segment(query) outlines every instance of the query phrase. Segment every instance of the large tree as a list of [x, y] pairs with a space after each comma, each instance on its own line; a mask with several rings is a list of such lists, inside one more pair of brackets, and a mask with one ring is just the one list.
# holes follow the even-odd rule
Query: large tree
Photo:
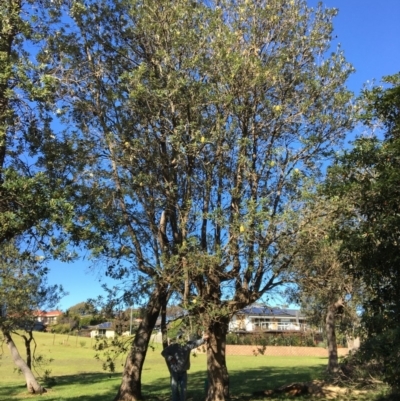
[[334, 197], [344, 197], [351, 208], [342, 209], [342, 218], [340, 236], [343, 242], [342, 251], [343, 258], [347, 263], [347, 268], [350, 273], [364, 282], [369, 291], [367, 300], [364, 304], [362, 317], [363, 339], [361, 347], [361, 355], [368, 361], [380, 361], [384, 366], [384, 377], [398, 392], [400, 387], [398, 357], [400, 333], [398, 324], [400, 316], [399, 232], [400, 228], [399, 209], [400, 201], [400, 140], [399, 136], [400, 118], [400, 74], [383, 78], [383, 85], [364, 91], [361, 98], [362, 110], [361, 117], [367, 128], [368, 134], [355, 140], [352, 148], [344, 153], [330, 169], [327, 184], [327, 191]]
[[120, 278], [133, 273], [137, 282], [148, 287], [149, 303], [126, 364], [121, 387], [115, 400], [141, 399], [140, 376], [151, 331], [171, 292], [180, 294], [182, 305], [200, 318], [203, 327], [210, 335], [207, 357], [209, 384], [207, 400], [225, 400], [229, 391], [225, 352], [225, 339], [230, 315], [284, 282], [283, 274], [290, 265], [297, 232], [306, 222], [301, 216], [303, 197], [320, 173], [321, 159], [351, 126], [350, 94], [344, 86], [351, 69], [340, 50], [327, 56], [335, 11], [323, 8], [309, 9], [303, 0], [215, 2], [171, 1], [75, 1], [69, 13], [76, 25], [48, 43], [64, 64], [59, 70], [60, 88], [64, 102], [59, 106], [71, 127], [71, 136], [85, 151], [81, 156], [87, 164], [76, 169], [74, 190], [80, 218], [72, 229], [77, 238], [86, 240], [93, 252], [107, 262], [108, 273]]

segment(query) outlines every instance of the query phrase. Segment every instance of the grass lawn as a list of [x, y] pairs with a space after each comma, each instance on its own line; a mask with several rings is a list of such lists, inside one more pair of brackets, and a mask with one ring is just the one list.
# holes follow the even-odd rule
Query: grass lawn
[[[119, 386], [124, 362], [123, 357], [116, 366], [116, 373], [111, 374], [103, 371], [101, 362], [94, 358], [95, 351], [91, 347], [93, 339], [46, 333], [35, 333], [37, 345], [36, 353], [55, 359], [48, 367], [51, 371], [51, 376], [55, 379], [55, 383], [43, 396], [31, 396], [27, 392], [23, 376], [16, 373], [7, 347], [3, 344], [0, 362], [0, 400], [6, 401], [39, 398], [44, 401], [111, 401], [115, 395]], [[228, 356], [227, 361], [230, 377], [231, 394], [234, 399], [250, 401], [256, 399], [250, 395], [255, 391], [259, 391], [298, 381], [308, 381], [320, 378], [327, 363], [327, 358], [311, 357], [270, 357], [260, 356]], [[164, 360], [160, 354], [162, 345], [152, 344], [155, 350], [149, 349], [142, 376], [143, 394], [147, 400], [169, 401], [169, 375]], [[206, 356], [201, 355], [192, 356], [188, 382], [188, 401], [199, 401], [203, 399], [206, 374]], [[25, 349], [16, 335], [14, 339], [22, 356]], [[270, 398], [268, 400], [284, 400], [285, 398]], [[372, 394], [366, 399], [373, 400]]]

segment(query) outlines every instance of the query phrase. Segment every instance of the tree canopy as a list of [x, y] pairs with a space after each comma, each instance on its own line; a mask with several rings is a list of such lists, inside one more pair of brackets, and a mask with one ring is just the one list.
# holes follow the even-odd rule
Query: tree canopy
[[[70, 10], [71, 23], [48, 41], [48, 55], [43, 62], [55, 64], [51, 55], [57, 54], [59, 110], [66, 123], [79, 160], [75, 165], [73, 185], [77, 217], [71, 232], [105, 262], [109, 274], [121, 278], [130, 275], [149, 292], [150, 300], [141, 333], [146, 338], [171, 291], [178, 293], [183, 306], [202, 319], [202, 326], [211, 333], [208, 364], [210, 384], [209, 399], [224, 399], [227, 394], [227, 373], [223, 350], [229, 316], [283, 282], [285, 272], [290, 265], [297, 232], [306, 223], [301, 214], [304, 197], [320, 176], [322, 160], [352, 127], [350, 93], [344, 85], [352, 69], [339, 49], [328, 55], [335, 11], [321, 6], [311, 10], [304, 1], [220, 1], [216, 2], [105, 0], [74, 2]], [[129, 392], [128, 384], [117, 399], [133, 399]], [[60, 168], [68, 163], [61, 157], [57, 162]], [[128, 358], [143, 358], [144, 351]]]
[[[45, 231], [48, 236], [52, 225], [47, 225], [41, 232], [40, 227], [50, 220], [62, 223], [67, 220], [68, 215], [61, 189], [65, 186], [65, 181], [52, 179], [48, 166], [44, 166], [44, 150], [48, 149], [54, 137], [52, 126], [52, 105], [55, 97], [51, 90], [52, 74], [46, 67], [34, 58], [40, 51], [44, 38], [50, 34], [52, 2], [28, 0], [3, 1], [0, 7], [0, 139], [0, 243], [11, 240], [17, 236], [30, 232], [36, 234], [38, 240]], [[52, 158], [57, 157], [53, 152]]]

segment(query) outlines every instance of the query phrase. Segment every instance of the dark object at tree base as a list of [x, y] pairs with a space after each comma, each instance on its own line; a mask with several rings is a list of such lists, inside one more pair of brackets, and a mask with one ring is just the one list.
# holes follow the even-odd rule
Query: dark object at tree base
[[301, 383], [291, 383], [293, 384], [282, 386], [281, 387], [271, 390], [267, 390], [255, 392], [252, 394], [255, 396], [273, 396], [279, 394], [284, 394], [290, 396], [298, 396], [302, 395], [309, 394], [309, 390], [308, 385]]
[[332, 385], [322, 381], [314, 380], [316, 381], [308, 382], [294, 383], [282, 386], [272, 390], [267, 390], [254, 392], [252, 396], [262, 397], [266, 397], [284, 394], [284, 395], [293, 397], [305, 395], [311, 395], [327, 399], [336, 399], [341, 396], [366, 394], [369, 392], [365, 390], [358, 390], [342, 387]]

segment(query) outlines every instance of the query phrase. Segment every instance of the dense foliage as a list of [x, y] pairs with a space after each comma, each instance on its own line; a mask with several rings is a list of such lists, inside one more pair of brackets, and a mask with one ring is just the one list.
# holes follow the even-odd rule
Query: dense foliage
[[13, 0], [0, 3], [0, 243], [10, 241], [19, 236], [25, 235], [25, 245], [30, 240], [35, 239], [35, 244], [40, 247], [50, 249], [56, 248], [60, 240], [59, 235], [53, 237], [53, 242], [41, 243], [43, 236], [51, 236], [54, 223], [65, 224], [70, 217], [70, 211], [63, 195], [63, 190], [68, 182], [65, 175], [54, 176], [51, 167], [52, 160], [56, 159], [60, 149], [54, 146], [55, 136], [52, 123], [55, 117], [53, 112], [54, 96], [52, 90], [53, 72], [38, 60], [44, 39], [51, 33], [51, 21], [54, 15], [54, 5], [46, 0], [41, 1], [29, 0]]
[[346, 152], [329, 171], [328, 190], [335, 196], [345, 198], [348, 205], [352, 205], [342, 217], [340, 236], [343, 241], [342, 256], [347, 265], [347, 269], [354, 277], [362, 279], [367, 287], [369, 295], [363, 305], [362, 318], [362, 328], [363, 340], [361, 350], [364, 360], [375, 360], [383, 364], [385, 380], [398, 390], [400, 386], [398, 358], [399, 352], [400, 329], [398, 324], [400, 317], [400, 249], [399, 245], [400, 231], [400, 139], [399, 135], [400, 119], [400, 74], [383, 79], [385, 86], [374, 88], [363, 93], [364, 110], [362, 117], [365, 124], [378, 130], [376, 135], [358, 138], [354, 143], [352, 149]]

